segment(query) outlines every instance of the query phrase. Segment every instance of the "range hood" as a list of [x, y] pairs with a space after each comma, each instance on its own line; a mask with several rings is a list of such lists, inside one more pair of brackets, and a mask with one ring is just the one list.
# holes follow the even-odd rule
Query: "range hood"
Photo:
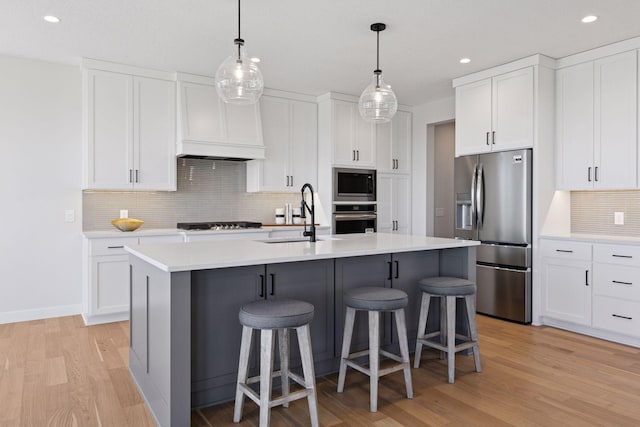
[[177, 135], [176, 156], [181, 157], [243, 161], [265, 158], [265, 149], [262, 136], [262, 130], [260, 114], [260, 104], [244, 105], [227, 104], [218, 97], [213, 79], [209, 77], [192, 75], [183, 73], [177, 73]]
[[183, 140], [178, 142], [177, 147], [177, 157], [214, 160], [243, 161], [261, 159], [265, 159], [265, 146], [240, 144], [215, 143], [204, 141], [189, 141]]

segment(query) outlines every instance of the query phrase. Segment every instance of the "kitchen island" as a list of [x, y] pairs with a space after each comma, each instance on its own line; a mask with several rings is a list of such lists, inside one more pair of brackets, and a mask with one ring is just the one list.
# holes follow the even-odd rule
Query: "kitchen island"
[[[438, 275], [450, 275], [475, 280], [475, 242], [459, 240], [378, 233], [319, 237], [317, 242], [285, 242], [276, 239], [259, 241], [245, 240], [145, 245], [127, 248], [130, 255], [130, 348], [129, 369], [157, 422], [162, 426], [189, 426], [191, 408], [205, 406], [232, 399], [234, 394], [241, 329], [237, 315], [240, 306], [259, 299], [294, 298], [308, 301], [315, 306], [315, 316], [310, 328], [316, 372], [321, 375], [336, 371], [338, 366], [344, 314], [342, 295], [345, 290], [361, 286], [378, 286], [398, 288], [407, 291], [410, 299], [407, 315], [409, 339], [415, 339], [420, 298], [416, 283], [420, 278]], [[351, 348], [367, 346], [366, 323], [357, 320]], [[393, 348], [397, 340], [392, 331], [390, 318], [384, 318], [382, 343]], [[291, 364], [297, 365], [296, 343], [292, 342]]]

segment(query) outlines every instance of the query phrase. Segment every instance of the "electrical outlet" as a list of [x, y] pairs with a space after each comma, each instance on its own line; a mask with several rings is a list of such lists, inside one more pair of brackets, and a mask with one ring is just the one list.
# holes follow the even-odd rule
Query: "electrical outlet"
[[124, 210], [120, 210], [120, 218], [128, 218], [128, 210], [126, 209], [122, 209]]
[[75, 211], [72, 209], [67, 209], [69, 210], [65, 210], [65, 222], [70, 223], [76, 222], [75, 221]]
[[624, 225], [624, 212], [614, 212], [614, 224], [617, 225]]

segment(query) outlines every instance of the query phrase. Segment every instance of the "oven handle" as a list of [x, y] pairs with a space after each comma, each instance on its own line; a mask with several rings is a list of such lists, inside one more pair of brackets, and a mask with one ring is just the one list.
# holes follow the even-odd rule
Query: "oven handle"
[[353, 220], [372, 219], [376, 219], [378, 215], [374, 214], [334, 214], [334, 218], [337, 220]]

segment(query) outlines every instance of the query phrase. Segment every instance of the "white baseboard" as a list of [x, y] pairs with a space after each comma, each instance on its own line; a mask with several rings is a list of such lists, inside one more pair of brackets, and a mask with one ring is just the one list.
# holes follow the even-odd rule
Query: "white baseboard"
[[82, 305], [80, 304], [73, 304], [75, 305], [60, 306], [7, 312], [0, 312], [0, 324], [12, 323], [19, 322], [66, 316], [77, 315], [81, 313]]
[[640, 338], [624, 335], [610, 331], [607, 331], [588, 326], [580, 325], [543, 316], [542, 319], [542, 324], [562, 329], [581, 334], [586, 335], [605, 340], [619, 343], [635, 347], [640, 349]]
[[122, 321], [129, 320], [129, 310], [124, 312], [119, 312], [107, 314], [95, 315], [89, 315], [86, 313], [82, 313], [82, 317], [86, 326]]

